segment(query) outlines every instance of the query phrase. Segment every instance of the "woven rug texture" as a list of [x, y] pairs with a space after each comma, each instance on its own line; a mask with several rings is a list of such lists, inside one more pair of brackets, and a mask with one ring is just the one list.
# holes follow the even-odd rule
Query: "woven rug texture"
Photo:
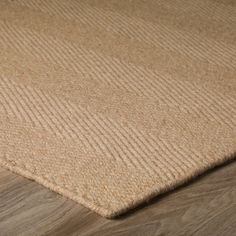
[[105, 217], [111, 218], [119, 215], [160, 194], [175, 188], [209, 169], [234, 158], [236, 150], [236, 1], [227, 0], [62, 0], [0, 0], [0, 165], [10, 170], [35, 181], [85, 206]]

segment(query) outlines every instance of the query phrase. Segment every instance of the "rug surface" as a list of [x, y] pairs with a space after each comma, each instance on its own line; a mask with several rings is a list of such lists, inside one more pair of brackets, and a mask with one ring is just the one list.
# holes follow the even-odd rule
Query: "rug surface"
[[162, 193], [174, 188], [205, 171], [232, 158], [236, 150], [236, 2], [231, 0], [98, 0], [0, 0], [0, 164], [17, 173], [32, 179], [57, 192], [72, 199], [106, 217], [114, 217]]

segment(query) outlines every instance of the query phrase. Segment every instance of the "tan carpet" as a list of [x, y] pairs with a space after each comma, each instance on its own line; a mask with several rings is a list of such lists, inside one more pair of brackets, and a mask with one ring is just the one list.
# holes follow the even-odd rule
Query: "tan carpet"
[[161, 193], [174, 188], [201, 173], [232, 158], [236, 150], [236, 1], [228, 0], [108, 0], [0, 0], [0, 163], [7, 168], [26, 177], [31, 178], [51, 189], [68, 197], [106, 217], [114, 217]]

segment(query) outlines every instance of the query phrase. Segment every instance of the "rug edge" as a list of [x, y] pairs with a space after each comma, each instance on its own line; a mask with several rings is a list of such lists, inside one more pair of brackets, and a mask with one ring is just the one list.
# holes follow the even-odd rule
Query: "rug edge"
[[110, 219], [114, 219], [121, 216], [126, 213], [144, 203], [149, 201], [158, 196], [164, 193], [166, 193], [179, 187], [191, 180], [195, 180], [194, 179], [210, 170], [212, 170], [217, 167], [227, 163], [236, 159], [236, 152], [234, 152], [223, 158], [219, 159], [202, 167], [190, 172], [181, 179], [173, 181], [173, 180], [166, 183], [160, 188], [160, 184], [158, 187], [153, 187], [148, 191], [143, 194], [143, 195], [138, 197], [135, 201], [126, 203], [120, 208], [115, 210], [107, 209], [103, 207], [93, 204], [85, 199], [78, 196], [71, 192], [66, 190], [59, 186], [40, 176], [38, 176], [32, 173], [31, 172], [11, 163], [6, 162], [0, 158], [0, 166], [28, 179], [32, 180], [49, 189], [61, 195], [78, 203], [104, 217]]

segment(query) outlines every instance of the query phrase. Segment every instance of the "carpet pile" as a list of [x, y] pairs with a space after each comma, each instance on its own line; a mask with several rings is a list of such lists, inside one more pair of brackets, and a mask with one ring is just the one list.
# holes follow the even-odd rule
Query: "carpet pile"
[[211, 168], [233, 158], [236, 148], [236, 2], [228, 0], [130, 0], [79, 0], [1, 0], [0, 5], [0, 165], [28, 178], [32, 179], [57, 192], [80, 203], [105, 217], [115, 217], [160, 194], [176, 187]]

